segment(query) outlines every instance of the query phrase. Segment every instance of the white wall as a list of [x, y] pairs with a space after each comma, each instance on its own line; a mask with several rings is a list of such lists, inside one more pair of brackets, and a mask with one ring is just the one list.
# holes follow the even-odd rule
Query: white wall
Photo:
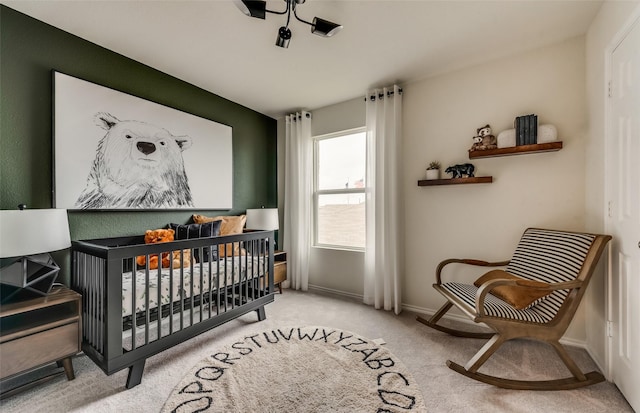
[[[587, 230], [597, 232], [605, 232], [605, 185], [604, 181], [605, 169], [605, 106], [607, 97], [606, 86], [608, 82], [606, 70], [607, 50], [620, 30], [632, 16], [638, 17], [640, 2], [636, 1], [605, 2], [590, 27], [586, 36], [586, 82], [589, 120], [586, 144], [586, 163], [589, 167], [585, 173], [588, 184], [585, 193], [585, 218]], [[604, 262], [601, 262], [585, 298], [586, 304], [586, 319], [589, 320], [586, 327], [588, 349], [596, 362], [603, 368], [605, 357], [605, 287]]]
[[[586, 125], [584, 37], [577, 37], [561, 43], [406, 85], [403, 98], [405, 224], [405, 251], [406, 273], [403, 291], [403, 302], [415, 309], [437, 310], [444, 301], [431, 286], [437, 264], [447, 258], [475, 258], [493, 261], [508, 259], [524, 229], [531, 226], [575, 230], [584, 230], [584, 145]], [[469, 161], [467, 153], [477, 128], [489, 123], [495, 134], [512, 127], [515, 116], [536, 113], [540, 122], [554, 124], [565, 147], [558, 152], [473, 160], [478, 176], [493, 175], [493, 184], [417, 187], [417, 181], [424, 178], [426, 164], [435, 159], [445, 166]], [[580, 310], [568, 332], [569, 339], [585, 341], [584, 315]]]
[[[500, 260], [509, 258], [523, 230], [530, 226], [585, 230], [585, 150], [587, 119], [585, 83], [585, 38], [581, 36], [550, 46], [404, 85], [403, 110], [404, 198], [405, 275], [402, 301], [408, 308], [419, 311], [435, 311], [444, 301], [432, 287], [435, 267], [443, 259], [453, 257]], [[493, 175], [493, 184], [417, 187], [417, 180], [423, 179], [427, 163], [437, 159], [445, 166], [457, 163], [469, 162], [467, 152], [477, 128], [489, 122], [495, 135], [511, 126], [516, 115], [536, 113], [541, 123], [554, 124], [565, 147], [559, 152], [474, 160], [478, 175]], [[357, 295], [362, 295], [363, 254], [314, 248], [311, 257], [310, 285]], [[312, 132], [317, 135], [364, 125], [364, 101], [357, 99], [313, 111]], [[586, 339], [584, 309], [582, 305], [565, 338], [583, 343]]]
[[313, 110], [312, 127], [312, 135], [317, 136], [366, 126], [365, 125], [365, 103], [364, 99], [365, 91], [363, 91], [363, 96], [352, 99], [348, 101], [317, 109]]

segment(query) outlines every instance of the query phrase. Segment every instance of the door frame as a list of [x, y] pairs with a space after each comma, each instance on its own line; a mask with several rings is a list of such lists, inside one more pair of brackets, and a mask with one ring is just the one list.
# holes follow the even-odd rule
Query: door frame
[[[638, 5], [614, 36], [605, 50], [604, 86], [603, 90], [605, 103], [604, 127], [604, 203], [603, 208], [605, 233], [611, 233], [612, 226], [609, 214], [609, 203], [612, 198], [612, 188], [610, 183], [616, 178], [614, 171], [612, 159], [612, 152], [616, 149], [612, 147], [612, 138], [611, 134], [612, 126], [612, 104], [609, 94], [609, 90], [613, 74], [613, 54], [615, 50], [635, 27], [640, 24], [640, 5]], [[614, 301], [612, 261], [613, 257], [613, 241], [608, 244], [605, 292], [605, 316], [606, 324], [604, 329], [606, 333], [605, 346], [604, 374], [608, 381], [612, 381], [613, 373], [613, 365], [612, 361], [613, 355], [612, 337], [609, 327], [611, 325], [614, 312]]]

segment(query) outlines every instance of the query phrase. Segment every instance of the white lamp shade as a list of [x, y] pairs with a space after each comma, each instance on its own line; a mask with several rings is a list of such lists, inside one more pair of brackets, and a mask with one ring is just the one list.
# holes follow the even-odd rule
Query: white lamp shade
[[259, 230], [279, 230], [278, 208], [262, 208], [260, 209], [247, 209], [246, 214], [247, 219], [246, 224], [246, 229]]
[[67, 213], [67, 209], [27, 209], [23, 210], [0, 210], [0, 258], [17, 257], [51, 252], [67, 248], [71, 246], [70, 236]]

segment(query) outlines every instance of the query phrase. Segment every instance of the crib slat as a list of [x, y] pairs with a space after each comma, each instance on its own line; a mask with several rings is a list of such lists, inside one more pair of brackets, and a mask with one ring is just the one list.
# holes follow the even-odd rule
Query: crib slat
[[[238, 282], [240, 287], [239, 294], [239, 305], [241, 305], [245, 302], [246, 296], [246, 282], [247, 282], [245, 274], [246, 268], [247, 257], [245, 254], [244, 259], [241, 253], [238, 258], [238, 275], [239, 277]], [[240, 241], [239, 243], [241, 245], [243, 244]], [[241, 246], [240, 251], [242, 251]]]
[[254, 300], [259, 297], [260, 281], [260, 264], [262, 256], [260, 250], [260, 243], [256, 239], [255, 245], [255, 249], [256, 259], [257, 259], [254, 263], [254, 268], [253, 272], [254, 276], [254, 292], [253, 296]]
[[231, 254], [231, 281], [232, 289], [231, 287], [232, 293], [231, 308], [233, 309], [235, 308], [236, 298], [236, 281], [235, 277], [236, 273], [235, 266], [235, 257], [234, 253], [235, 249], [235, 244], [236, 243], [232, 242]]
[[[91, 278], [88, 282], [87, 287], [88, 302], [88, 306], [91, 316], [92, 320], [96, 320], [97, 316], [95, 306], [95, 278]], [[88, 337], [89, 337], [92, 343], [96, 343], [95, 328], [96, 324], [95, 321], [89, 323]], [[92, 274], [98, 269], [97, 260], [95, 257], [91, 257], [90, 260], [89, 267]]]
[[220, 309], [221, 305], [220, 300], [221, 297], [220, 292], [220, 275], [221, 277], [220, 264], [221, 259], [219, 252], [219, 247], [217, 244], [216, 247], [218, 250], [218, 254], [216, 262], [216, 314], [220, 314]]
[[106, 274], [106, 265], [105, 260], [99, 258], [99, 268], [100, 268], [98, 280], [98, 295], [95, 325], [98, 331], [98, 347], [100, 352], [104, 351], [106, 340], [106, 321], [105, 308], [106, 286], [105, 278]]
[[[95, 344], [95, 338], [93, 334], [94, 322], [91, 322], [91, 320], [95, 319], [95, 315], [93, 305], [93, 287], [92, 289], [93, 277], [87, 280], [85, 285], [85, 289], [87, 296], [87, 309], [90, 315], [90, 319], [87, 327], [87, 331], [86, 336], [94, 346]], [[89, 257], [89, 262], [87, 263], [89, 272], [94, 274], [95, 268], [95, 257]]]
[[[85, 335], [92, 344], [93, 346], [95, 343], [93, 332], [93, 324], [90, 320], [94, 317], [93, 308], [93, 300], [92, 281], [92, 277], [86, 281], [85, 286], [85, 291], [87, 299], [87, 310], [89, 314], [89, 321]], [[96, 270], [93, 262], [95, 258], [93, 257], [89, 257], [88, 263], [86, 263], [88, 272], [92, 273]]]
[[256, 300], [256, 291], [259, 287], [259, 278], [257, 274], [256, 268], [259, 264], [260, 254], [259, 256], [258, 245], [259, 245], [255, 240], [251, 240], [252, 244], [252, 249], [251, 274], [251, 292], [252, 300]]
[[[245, 299], [245, 303], [249, 302], [249, 285], [250, 281], [249, 276], [250, 278], [249, 267], [249, 252], [247, 251], [245, 255], [245, 260], [244, 273], [243, 271], [244, 277]], [[243, 245], [247, 245], [244, 243], [243, 241]], [[245, 250], [246, 252], [246, 247]]]
[[[148, 345], [149, 341], [149, 328], [150, 320], [149, 305], [150, 307], [149, 298], [149, 271], [150, 273], [149, 266], [149, 261], [147, 261], [145, 271], [145, 326], [144, 324], [145, 332], [145, 345]], [[161, 265], [161, 259], [159, 256], [158, 261], [159, 265]], [[134, 341], [135, 339], [135, 330], [134, 333]]]
[[212, 304], [212, 287], [213, 289], [212, 280], [212, 250], [210, 246], [208, 247], [209, 253], [208, 258], [208, 316], [209, 320], [211, 318]]
[[[173, 307], [174, 301], [173, 302], [174, 292], [173, 272], [173, 268], [172, 267], [170, 271], [169, 284], [169, 335], [173, 334], [173, 315], [174, 315], [173, 311]], [[181, 257], [181, 268], [183, 265], [183, 261]]]
[[[157, 317], [157, 329], [156, 340], [159, 340], [161, 337], [162, 305], [161, 292], [162, 291], [161, 282], [162, 278], [161, 269], [162, 265], [159, 265], [157, 275], [157, 303], [156, 307]], [[169, 263], [170, 268], [172, 267], [171, 252], [170, 253], [169, 259], [170, 265]]]
[[225, 250], [224, 265], [224, 297], [223, 296], [224, 302], [224, 312], [227, 312], [228, 306], [228, 271], [228, 267], [227, 263], [228, 257], [226, 256], [227, 244], [224, 245]]
[[263, 242], [263, 253], [265, 258], [263, 261], [263, 272], [265, 282], [264, 283], [263, 287], [262, 287], [260, 296], [263, 297], [262, 296], [266, 295], [269, 289], [269, 279], [273, 275], [269, 274], [268, 246], [266, 241], [264, 244]]
[[202, 322], [203, 313], [203, 306], [204, 300], [203, 296], [204, 290], [204, 272], [203, 265], [204, 265], [203, 261], [204, 253], [203, 255], [204, 250], [203, 248], [199, 248], [199, 253], [200, 261], [199, 263], [200, 275], [199, 279], [200, 283], [200, 290], [199, 296], [200, 294], [199, 311], [199, 322]]
[[[97, 320], [97, 305], [96, 307], [97, 292], [96, 292], [99, 280], [93, 278], [90, 287], [90, 291], [91, 309], [93, 313], [96, 320]], [[91, 330], [91, 334], [93, 342], [97, 342], [97, 323], [92, 323]], [[92, 262], [93, 266], [92, 271], [100, 271], [100, 264], [97, 258], [94, 256]]]
[[[94, 280], [93, 278], [88, 281], [86, 286], [87, 290], [88, 307], [91, 317], [95, 317], [93, 301], [94, 301], [93, 288], [93, 284]], [[89, 323], [88, 327], [87, 336], [91, 341], [93, 343], [95, 343], [94, 328], [95, 323]], [[90, 257], [89, 262], [89, 268], [91, 272], [95, 271], [96, 267], [95, 262], [95, 257]]]
[[183, 266], [180, 270], [180, 289], [179, 293], [180, 301], [180, 329], [181, 331], [184, 327], [184, 299], [186, 298], [184, 295], [184, 268]]
[[[136, 322], [137, 320], [136, 304], [137, 296], [136, 286], [137, 288], [137, 270], [135, 266], [132, 269], [132, 302], [131, 307], [132, 305], [131, 314], [132, 319], [131, 328], [131, 338], [132, 342], [131, 347], [133, 351], [136, 347], [135, 333], [137, 328]], [[147, 253], [146, 259], [147, 264], [149, 260], [149, 256]]]
[[193, 326], [194, 317], [193, 313], [194, 307], [194, 265], [193, 260], [191, 260], [190, 267], [190, 288], [189, 301], [190, 303], [189, 308], [190, 318], [190, 322], [189, 326]]
[[[238, 299], [237, 303], [238, 305], [242, 305], [244, 298], [244, 291], [243, 268], [243, 259], [241, 254], [237, 257], [238, 263], [238, 268], [237, 272], [238, 276]], [[238, 243], [239, 249], [241, 252], [240, 247], [241, 243], [239, 241]]]

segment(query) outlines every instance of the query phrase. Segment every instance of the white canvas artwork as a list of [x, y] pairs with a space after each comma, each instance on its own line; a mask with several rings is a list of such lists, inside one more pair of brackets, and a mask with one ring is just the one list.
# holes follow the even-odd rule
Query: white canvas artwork
[[54, 72], [54, 116], [55, 208], [97, 210], [174, 209], [231, 209], [233, 194], [232, 133], [231, 127], [64, 74]]

